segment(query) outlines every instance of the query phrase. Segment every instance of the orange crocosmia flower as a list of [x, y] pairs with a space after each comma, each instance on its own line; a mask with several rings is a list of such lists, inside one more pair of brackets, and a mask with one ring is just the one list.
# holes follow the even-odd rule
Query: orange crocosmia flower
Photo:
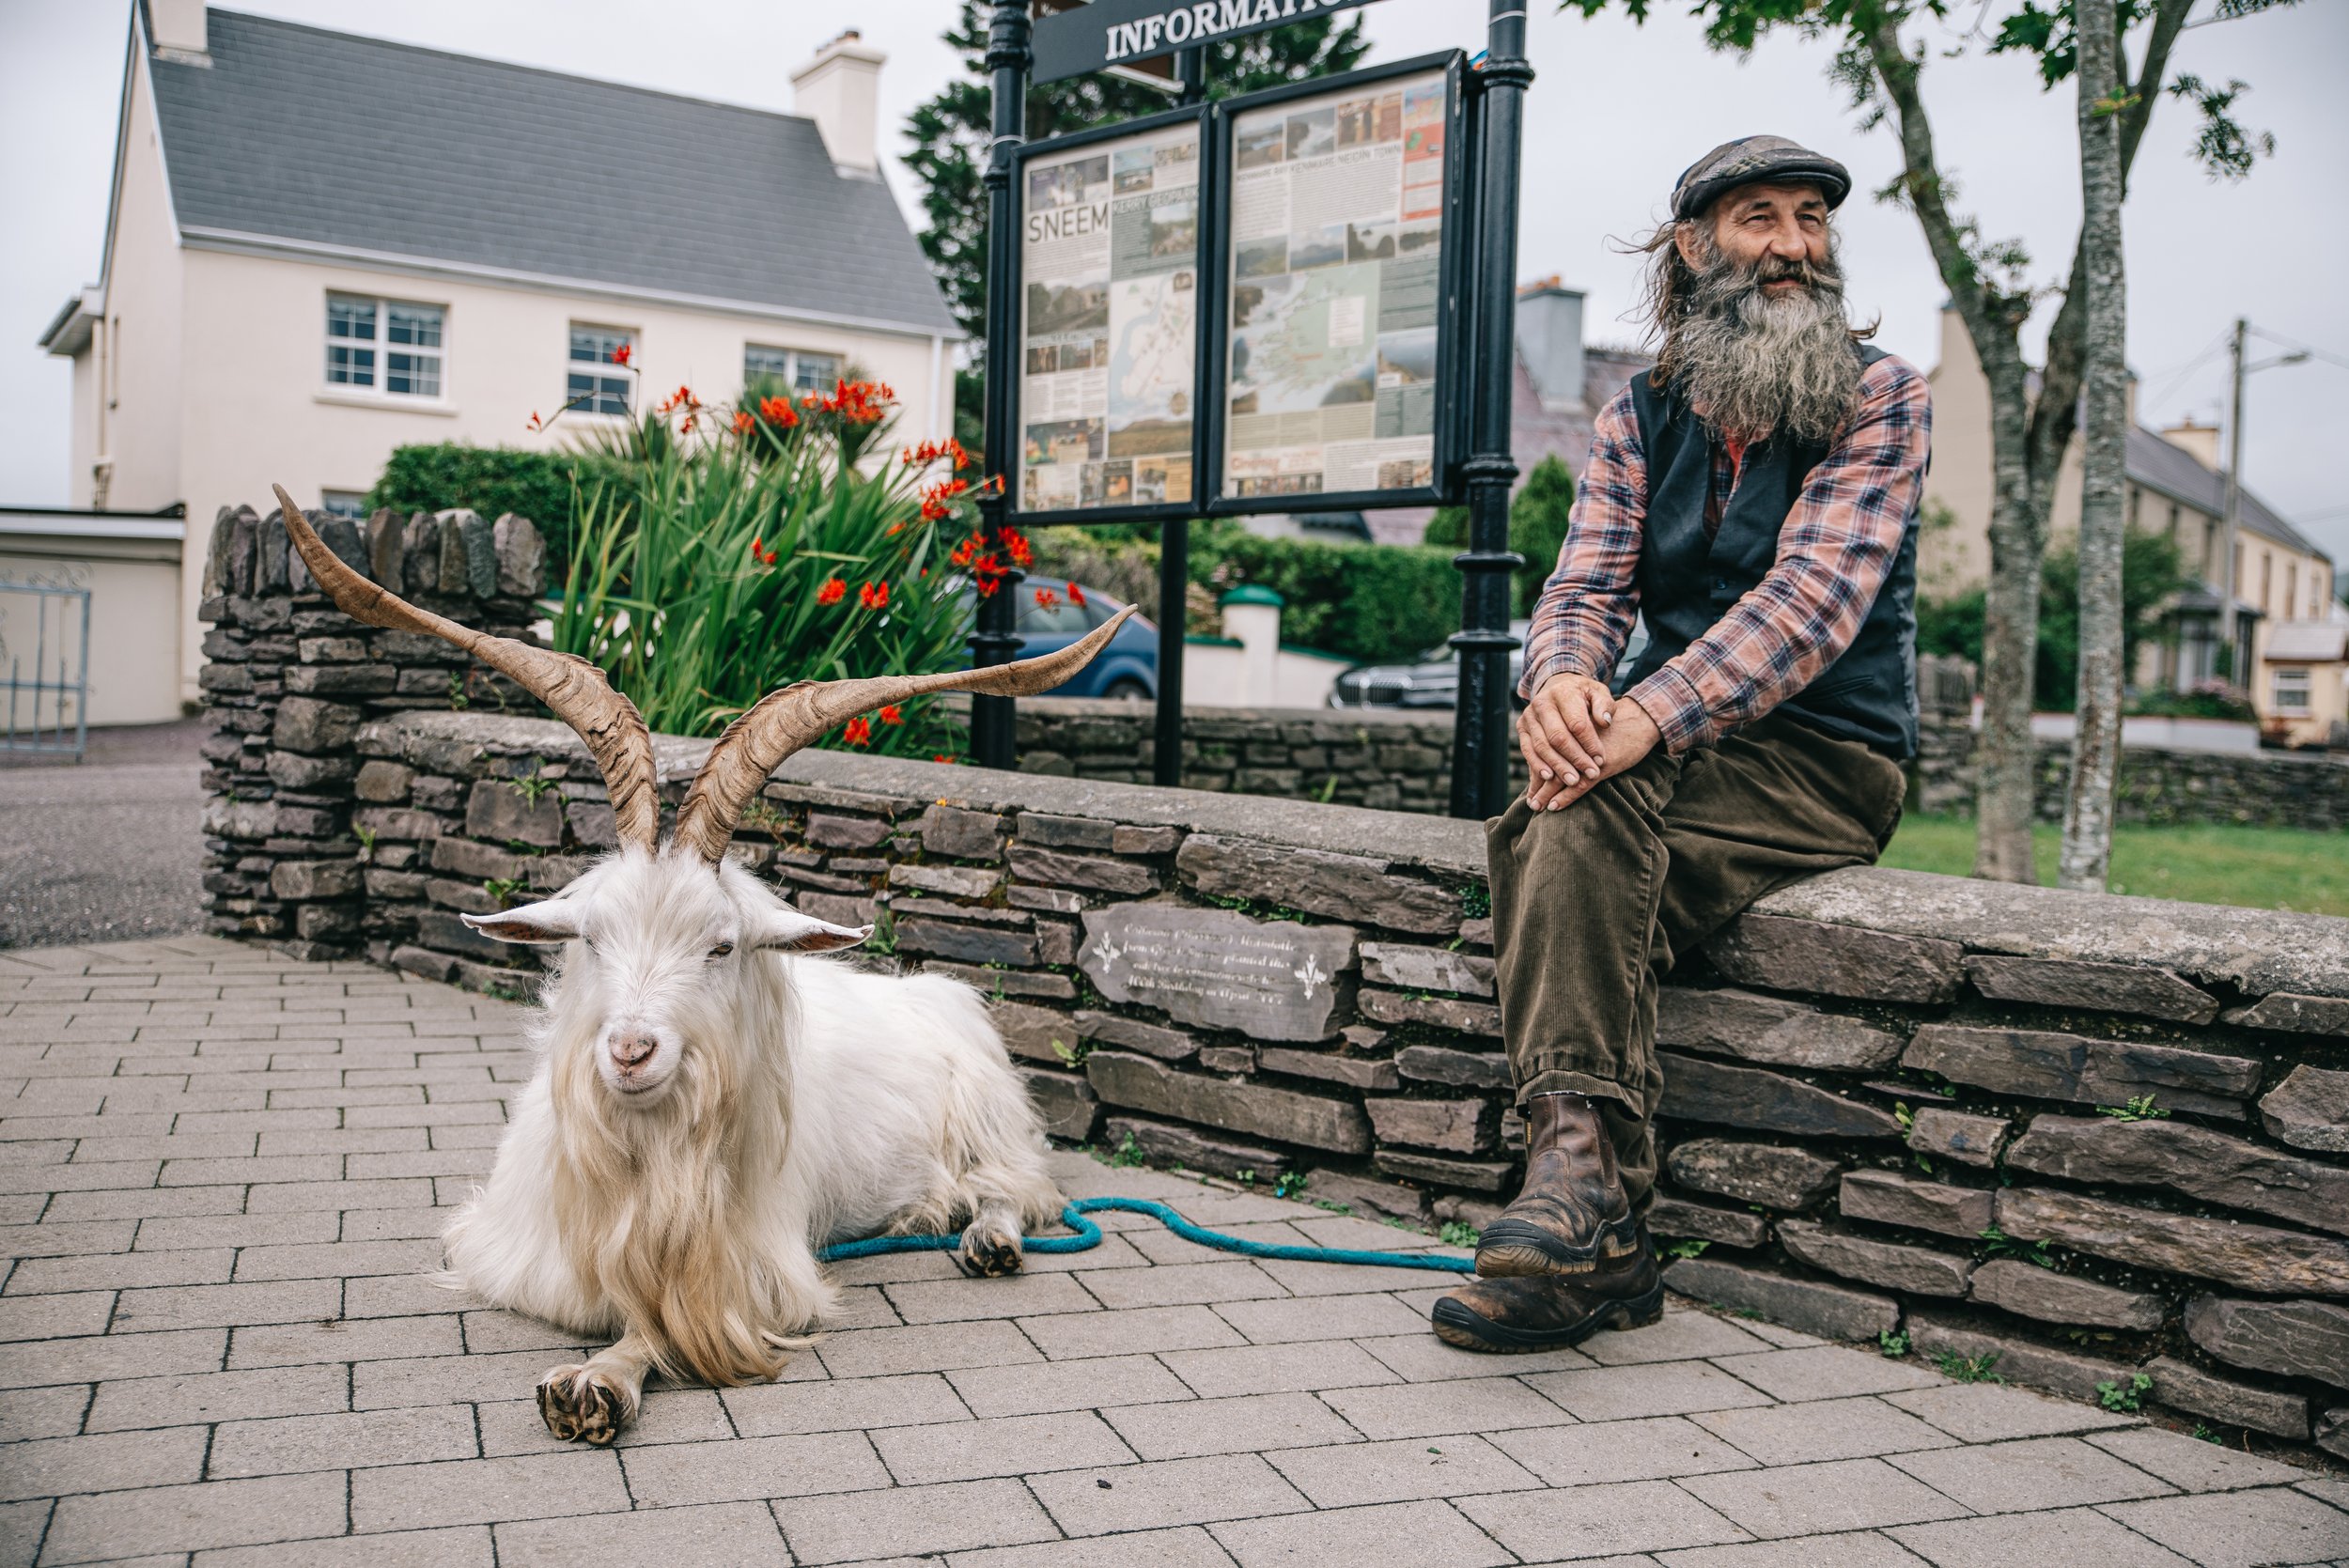
[[543, 424], [540, 414], [535, 410], [530, 416], [526, 427], [529, 430], [537, 431], [543, 427]]
[[871, 744], [871, 728], [869, 721], [860, 715], [848, 721], [844, 729], [844, 738], [849, 745], [863, 746]]
[[859, 596], [862, 606], [869, 611], [877, 611], [886, 608], [889, 601], [889, 585], [885, 582], [878, 583], [866, 582], [860, 587]]
[[903, 720], [899, 707], [895, 705], [887, 705], [879, 709], [879, 717], [885, 725], [902, 725]]
[[759, 406], [759, 416], [770, 425], [782, 428], [789, 428], [799, 424], [799, 416], [788, 398], [770, 396], [762, 399]]
[[1066, 596], [1071, 604], [1082, 607], [1086, 602], [1082, 590], [1073, 580], [1066, 584]]
[[958, 761], [953, 753], [934, 753], [932, 760], [935, 763], [951, 765]]
[[1059, 596], [1050, 588], [1038, 588], [1034, 593], [1034, 601], [1040, 609], [1056, 609], [1060, 603]]
[[738, 411], [734, 417], [733, 426], [737, 435], [747, 435], [756, 423], [754, 417], [748, 411]]
[[838, 603], [846, 596], [847, 586], [844, 580], [837, 577], [832, 577], [823, 582], [817, 594], [817, 602], [822, 606], [830, 606]]
[[623, 343], [613, 349], [611, 355], [611, 363], [623, 366], [629, 365], [632, 356], [632, 344]]

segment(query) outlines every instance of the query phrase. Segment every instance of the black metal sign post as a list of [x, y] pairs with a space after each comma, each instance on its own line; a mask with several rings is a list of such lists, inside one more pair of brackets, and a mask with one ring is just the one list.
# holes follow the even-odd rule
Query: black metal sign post
[[[1016, 283], [1019, 268], [1019, 222], [1014, 179], [1014, 154], [1025, 139], [1025, 97], [1030, 63], [1031, 26], [1027, 0], [999, 0], [991, 21], [986, 62], [990, 72], [992, 137], [985, 177], [989, 209], [983, 432], [985, 458], [998, 475], [1010, 474], [1019, 437], [1016, 415], [1019, 350]], [[976, 668], [1009, 662], [1022, 645], [1015, 630], [1016, 600], [1022, 575], [1012, 564], [1003, 539], [1011, 505], [1006, 486], [981, 499], [983, 524], [991, 549], [1008, 570], [994, 593], [977, 598], [976, 628], [971, 641]], [[977, 765], [1009, 770], [1016, 765], [1016, 711], [1011, 697], [974, 696], [972, 700], [972, 756]]]
[[[1148, 522], [1161, 528], [1159, 691], [1153, 780], [1179, 784], [1189, 532], [1191, 517], [1469, 503], [1472, 547], [1455, 559], [1465, 577], [1452, 811], [1479, 817], [1500, 811], [1507, 788], [1508, 573], [1521, 562], [1507, 548], [1515, 263], [1525, 13], [1509, 0], [1491, 0], [1488, 55], [1472, 70], [1458, 51], [1282, 86], [1205, 109], [1204, 45], [1368, 0], [1093, 0], [1030, 23], [1030, 0], [996, 0], [987, 57], [992, 82], [985, 418], [987, 460], [1002, 483], [981, 505], [999, 561], [1013, 523]], [[1172, 53], [1183, 108], [1025, 146], [1026, 85], [1105, 69], [1126, 72]], [[999, 664], [1017, 652], [1018, 572], [979, 601], [974, 662]], [[1010, 699], [973, 699], [972, 760], [998, 768], [1015, 765], [1015, 712]], [[1396, 181], [1384, 205], [1346, 205], [1376, 197], [1381, 179]], [[1103, 391], [1113, 359], [1119, 392]]]
[[1460, 665], [1452, 765], [1450, 811], [1454, 816], [1479, 819], [1501, 813], [1508, 796], [1510, 651], [1518, 644], [1509, 630], [1509, 579], [1524, 559], [1508, 549], [1508, 505], [1517, 469], [1511, 451], [1516, 257], [1523, 95], [1534, 73], [1523, 55], [1525, 15], [1522, 0], [1491, 0], [1486, 57], [1474, 74], [1473, 136], [1481, 182], [1471, 315], [1475, 363], [1470, 416], [1473, 450], [1465, 467], [1469, 491], [1470, 550], [1455, 558], [1463, 574], [1463, 629], [1450, 638]]

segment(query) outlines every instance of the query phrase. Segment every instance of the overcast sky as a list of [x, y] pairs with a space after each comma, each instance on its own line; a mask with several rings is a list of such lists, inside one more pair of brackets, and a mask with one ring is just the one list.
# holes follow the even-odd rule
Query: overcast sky
[[[2212, 185], [2187, 158], [2193, 116], [2165, 99], [2136, 166], [2127, 215], [2131, 361], [2140, 377], [2140, 417], [2149, 424], [2218, 415], [2228, 390], [2220, 340], [2238, 313], [2260, 330], [2337, 357], [2260, 373], [2251, 381], [2245, 474], [2252, 489], [2349, 562], [2349, 494], [2337, 452], [2349, 418], [2349, 290], [2341, 286], [2349, 217], [2349, 104], [2339, 69], [2349, 56], [2349, 2], [2305, 0], [2295, 9], [2187, 30], [2173, 63], [2211, 81], [2246, 80], [2245, 120], [2276, 135], [2279, 151], [2241, 185]], [[1589, 290], [1588, 335], [1627, 339], [1635, 267], [1609, 244], [1653, 223], [1679, 169], [1719, 141], [1763, 130], [1794, 136], [1851, 164], [1859, 190], [1843, 213], [1854, 306], [1883, 318], [1880, 344], [1927, 368], [1937, 361], [1941, 287], [1913, 219], [1866, 197], [1899, 167], [1890, 132], [1860, 132], [1825, 75], [1826, 46], [1777, 38], [1745, 61], [1706, 52], [1697, 26], [1668, 0], [1646, 27], [1559, 15], [1532, 0], [1529, 50], [1538, 74], [1530, 95], [1518, 273]], [[129, 0], [0, 0], [0, 505], [59, 504], [67, 496], [69, 367], [34, 346], [54, 312], [99, 272]], [[756, 106], [789, 109], [788, 73], [849, 16], [887, 54], [881, 116], [901, 153], [905, 115], [960, 67], [937, 37], [957, 9], [952, 0], [707, 0], [689, 8], [650, 8], [636, 0], [246, 0], [235, 8]], [[1987, 234], [2025, 240], [2043, 283], [2064, 275], [2079, 214], [2072, 93], [2044, 94], [2021, 59], [1940, 56], [1963, 39], [1954, 31], [1932, 36], [1926, 91], [1945, 167]], [[1362, 9], [1377, 61], [1482, 43], [1485, 5], [1476, 0], [1384, 0]], [[397, 105], [343, 105], [343, 112], [374, 114], [397, 135]], [[893, 163], [891, 180], [911, 214], [912, 179]]]

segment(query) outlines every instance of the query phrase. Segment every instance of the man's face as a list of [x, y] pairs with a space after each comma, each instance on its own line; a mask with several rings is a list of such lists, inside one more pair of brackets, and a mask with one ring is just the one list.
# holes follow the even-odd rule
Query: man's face
[[[1813, 272], [1829, 260], [1828, 207], [1818, 185], [1803, 183], [1741, 185], [1723, 194], [1697, 223], [1708, 225], [1716, 250], [1743, 272], [1760, 274], [1765, 295], [1776, 299], [1812, 288]], [[1705, 265], [1694, 225], [1683, 225], [1676, 241], [1684, 260], [1701, 272]]]

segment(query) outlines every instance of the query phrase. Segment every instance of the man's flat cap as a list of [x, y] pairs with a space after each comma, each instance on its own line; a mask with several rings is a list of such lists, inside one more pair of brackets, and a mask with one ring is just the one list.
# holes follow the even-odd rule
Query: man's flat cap
[[1830, 210], [1840, 205], [1850, 190], [1850, 172], [1838, 161], [1808, 149], [1782, 136], [1752, 135], [1723, 144], [1703, 156], [1680, 175], [1672, 195], [1672, 210], [1674, 219], [1688, 219], [1702, 213], [1715, 199], [1735, 187], [1752, 183], [1809, 181], [1820, 185]]

